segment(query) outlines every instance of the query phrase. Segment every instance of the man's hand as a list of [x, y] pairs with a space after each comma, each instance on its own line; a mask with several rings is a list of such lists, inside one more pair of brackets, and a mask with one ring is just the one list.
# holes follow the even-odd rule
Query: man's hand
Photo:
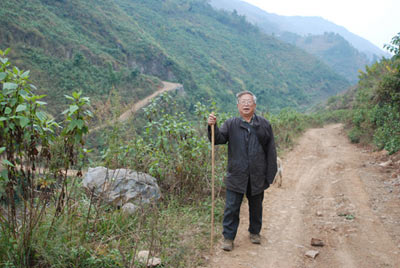
[[208, 120], [208, 124], [209, 126], [214, 125], [216, 124], [216, 120], [217, 120], [215, 115], [213, 114], [215, 113], [211, 113], [209, 116]]

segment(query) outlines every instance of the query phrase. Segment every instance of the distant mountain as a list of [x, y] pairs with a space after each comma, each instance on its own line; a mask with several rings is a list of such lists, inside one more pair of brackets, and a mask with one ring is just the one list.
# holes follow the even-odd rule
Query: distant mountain
[[369, 65], [371, 62], [366, 55], [360, 52], [356, 49], [346, 40], [341, 36], [332, 32], [328, 33], [327, 32], [321, 35], [311, 35], [303, 36], [289, 32], [283, 32], [280, 37], [281, 40], [295, 45], [318, 57], [331, 67], [335, 71], [349, 80], [352, 84], [356, 84], [358, 80], [359, 70], [364, 70], [364, 66]]
[[[377, 47], [367, 40], [350, 32], [346, 29], [320, 17], [283, 16], [267, 12], [246, 2], [238, 0], [210, 0], [210, 4], [217, 9], [222, 9], [230, 11], [235, 11], [240, 15], [244, 15], [251, 22], [259, 26], [265, 32], [276, 36], [287, 42], [288, 33], [292, 33], [298, 35], [297, 40], [295, 44], [312, 53], [314, 50], [308, 50], [309, 46], [301, 46], [301, 37], [305, 39], [310, 43], [317, 41], [317, 43], [322, 44], [324, 34], [332, 32], [340, 35], [359, 51], [355, 52], [349, 45], [342, 45], [341, 49], [343, 54], [336, 53], [336, 57], [343, 61], [343, 66], [347, 66], [351, 65], [347, 57], [348, 53], [352, 55], [352, 60], [356, 58], [355, 62], [359, 64], [356, 69], [360, 69], [364, 69], [365, 64], [369, 64], [382, 57], [392, 57], [387, 53]], [[340, 73], [348, 73], [348, 69], [344, 69], [340, 71], [337, 70], [338, 62], [332, 63], [329, 58], [325, 58], [322, 54], [328, 54], [328, 51], [325, 53], [315, 54]], [[354, 83], [354, 77], [357, 77], [357, 70], [347, 79]], [[332, 48], [332, 46], [326, 43], [321, 46]], [[343, 40], [336, 40], [337, 43], [343, 43]], [[319, 37], [309, 37], [309, 35], [318, 35]], [[345, 51], [344, 46], [348, 47], [349, 51]]]
[[185, 100], [191, 108], [196, 101], [214, 101], [225, 110], [235, 110], [234, 94], [243, 90], [251, 90], [258, 95], [259, 107], [275, 111], [288, 106], [304, 109], [317, 101], [345, 90], [349, 85], [346, 79], [334, 72], [326, 64], [302, 50], [263, 33], [239, 15], [215, 10], [204, 0], [149, 0], [143, 1], [121, 0], [0, 0], [0, 48], [12, 47], [10, 57], [19, 67], [30, 69], [33, 81], [39, 88], [40, 92], [48, 95], [49, 102], [54, 111], [62, 109], [64, 94], [81, 89], [95, 101], [105, 99], [114, 91], [120, 93], [122, 102], [127, 104], [149, 95], [156, 90], [162, 80], [182, 83], [186, 93]]

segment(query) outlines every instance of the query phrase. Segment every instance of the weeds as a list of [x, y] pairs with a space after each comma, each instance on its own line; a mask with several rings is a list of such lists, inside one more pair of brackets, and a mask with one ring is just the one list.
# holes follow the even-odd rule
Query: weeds
[[[115, 124], [107, 131], [103, 131], [100, 164], [110, 168], [128, 168], [148, 173], [157, 178], [164, 197], [157, 203], [142, 205], [131, 215], [125, 214], [115, 207], [106, 204], [92, 191], [84, 191], [81, 182], [82, 171], [87, 167], [89, 150], [85, 149], [85, 136], [88, 132], [88, 121], [92, 114], [88, 111], [89, 99], [76, 92], [66, 98], [72, 103], [63, 113], [65, 120], [60, 124], [42, 110], [45, 103], [32, 91], [36, 88], [28, 81], [29, 73], [12, 66], [5, 57], [8, 51], [1, 51], [0, 81], [2, 86], [0, 116], [0, 154], [2, 161], [0, 192], [1, 197], [0, 216], [0, 265], [4, 267], [146, 267], [137, 260], [137, 253], [141, 250], [150, 250], [150, 256], [160, 257], [164, 267], [195, 267], [205, 264], [202, 255], [209, 245], [211, 200], [210, 172], [210, 144], [206, 136], [206, 119], [211, 110], [218, 113], [219, 125], [230, 115], [218, 112], [214, 103], [209, 108], [199, 103], [194, 106], [196, 119], [189, 120], [184, 113], [178, 112], [173, 98], [166, 93], [153, 101], [145, 110], [144, 115], [146, 120], [144, 130], [123, 129], [122, 125]], [[280, 149], [292, 146], [295, 138], [309, 126], [318, 123], [315, 118], [285, 109], [278, 115], [265, 115], [271, 121]], [[226, 146], [216, 147], [216, 189], [215, 230], [219, 233], [223, 210], [223, 181], [227, 158]]]

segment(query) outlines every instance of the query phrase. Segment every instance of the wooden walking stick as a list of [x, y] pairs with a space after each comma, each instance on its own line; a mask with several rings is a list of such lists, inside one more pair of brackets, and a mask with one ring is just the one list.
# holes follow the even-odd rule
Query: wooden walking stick
[[211, 125], [211, 135], [212, 151], [211, 155], [212, 161], [212, 195], [211, 214], [211, 238], [210, 255], [214, 254], [213, 253], [213, 246], [214, 226], [214, 184], [215, 170], [214, 172], [215, 157], [214, 153], [215, 147], [215, 137], [214, 133], [215, 129], [215, 124]]

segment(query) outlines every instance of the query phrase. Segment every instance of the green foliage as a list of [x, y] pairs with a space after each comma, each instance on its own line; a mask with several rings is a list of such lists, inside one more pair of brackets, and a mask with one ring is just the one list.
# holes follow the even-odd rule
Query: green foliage
[[0, 39], [5, 45], [15, 47], [13, 57], [35, 74], [36, 82], [41, 84], [41, 91], [51, 99], [49, 110], [55, 114], [65, 108], [64, 94], [71, 94], [72, 90], [79, 88], [95, 102], [106, 99], [113, 87], [120, 92], [124, 104], [143, 98], [156, 90], [158, 85], [146, 79], [145, 74], [154, 78], [182, 83], [187, 93], [186, 102], [191, 103], [213, 100], [231, 112], [236, 108], [233, 104], [234, 94], [245, 89], [254, 91], [259, 98], [259, 107], [268, 106], [272, 112], [284, 107], [303, 108], [311, 103], [345, 89], [348, 85], [346, 80], [332, 72], [329, 67], [302, 51], [264, 34], [238, 14], [214, 10], [206, 1], [200, 0], [139, 1], [123, 0], [112, 1], [100, 0], [43, 1], [39, 0], [25, 1], [10, 0], [3, 3], [0, 13]]
[[[44, 104], [31, 90], [35, 86], [29, 85], [28, 73], [12, 67], [5, 57], [6, 53], [0, 50], [2, 65], [0, 75], [2, 89], [0, 97], [2, 104], [0, 112], [1, 135], [0, 154], [3, 158], [5, 174], [2, 178], [6, 193], [3, 197], [0, 221], [0, 266], [12, 267], [144, 267], [136, 258], [138, 250], [150, 250], [152, 256], [160, 256], [165, 267], [197, 267], [204, 264], [201, 255], [208, 247], [211, 202], [210, 198], [211, 146], [206, 136], [206, 119], [211, 111], [217, 113], [219, 125], [231, 115], [218, 110], [215, 101], [208, 106], [197, 103], [193, 108], [195, 115], [188, 116], [180, 111], [177, 95], [162, 94], [144, 110], [145, 127], [137, 130], [127, 129], [116, 123], [111, 130], [105, 130], [101, 164], [111, 168], [129, 168], [149, 173], [157, 178], [162, 190], [163, 200], [158, 204], [150, 204], [140, 207], [137, 212], [129, 216], [102, 202], [91, 193], [84, 192], [77, 176], [67, 176], [69, 168], [78, 169], [78, 177], [88, 161], [84, 145], [91, 113], [87, 109], [90, 100], [82, 95], [82, 90], [65, 96], [71, 105], [63, 112], [64, 122], [56, 123], [41, 109]], [[272, 124], [281, 150], [292, 145], [295, 137], [316, 121], [314, 117], [300, 114], [292, 109], [285, 109], [278, 115], [267, 114]], [[216, 146], [216, 230], [220, 229], [223, 211], [223, 178], [226, 171], [227, 146]], [[26, 144], [17, 145], [18, 136], [27, 133], [32, 137]], [[16, 196], [20, 196], [22, 202], [13, 202]], [[23, 115], [29, 119], [27, 123], [19, 117]]]
[[[400, 42], [399, 34], [392, 39], [392, 45], [385, 45], [389, 50], [396, 53], [391, 59], [384, 59], [366, 67], [366, 72], [360, 72], [360, 80], [355, 90], [352, 90], [342, 96], [330, 99], [328, 103], [329, 109], [342, 108], [347, 108], [347, 114], [352, 116], [350, 121], [344, 117], [341, 121], [347, 123], [351, 128], [348, 134], [351, 141], [355, 143], [372, 143], [379, 149], [385, 149], [391, 154], [400, 150], [400, 59], [398, 56], [399, 51], [396, 49]], [[344, 100], [343, 104], [338, 103]], [[333, 112], [339, 112], [339, 110]], [[328, 111], [327, 113], [333, 113]]]
[[399, 58], [400, 56], [400, 31], [397, 35], [392, 38], [391, 43], [392, 44], [385, 44], [384, 47], [385, 48], [389, 51], [393, 53], [395, 56], [395, 58]]
[[[67, 172], [72, 166], [78, 163], [76, 159], [79, 154], [80, 162], [84, 159], [83, 143], [83, 135], [87, 130], [87, 124], [85, 108], [89, 103], [88, 98], [82, 98], [79, 93], [72, 93], [74, 102], [68, 110], [68, 115], [65, 122], [69, 124], [65, 131], [57, 132], [61, 124], [57, 123], [41, 109], [46, 103], [39, 100], [44, 97], [35, 94], [36, 87], [29, 82], [29, 71], [24, 72], [15, 66], [11, 66], [7, 56], [9, 49], [0, 52], [0, 69], [1, 79], [0, 104], [0, 155], [2, 159], [2, 164], [0, 178], [0, 197], [6, 208], [1, 207], [1, 224], [0, 237], [2, 241], [0, 249], [0, 259], [6, 259], [8, 264], [22, 267], [29, 267], [33, 265], [36, 259], [35, 234], [46, 216], [44, 212], [51, 201], [55, 201], [55, 209], [47, 236], [51, 233], [54, 221], [64, 210], [66, 206], [69, 210], [70, 191], [74, 183], [68, 188]], [[64, 152], [56, 161], [52, 161], [54, 148], [59, 145], [62, 147]]]
[[[211, 170], [210, 155], [210, 143], [206, 136], [204, 123], [206, 122], [205, 118], [210, 112], [206, 107], [199, 103], [195, 105], [197, 118], [194, 122], [184, 112], [177, 112], [178, 108], [175, 100], [169, 94], [163, 94], [151, 102], [144, 110], [144, 115], [146, 122], [143, 131], [139, 131], [128, 138], [123, 138], [119, 126], [115, 127], [104, 139], [105, 148], [102, 152], [103, 162], [106, 166], [111, 168], [126, 167], [145, 172], [159, 179], [158, 183], [165, 194], [179, 196], [185, 200], [189, 199], [202, 198], [210, 193], [210, 174]], [[225, 172], [224, 168], [227, 156], [223, 154], [224, 148], [220, 148], [221, 151], [217, 167], [217, 186], [221, 192], [223, 176]], [[221, 114], [221, 121], [227, 116]]]
[[297, 112], [293, 109], [282, 109], [278, 115], [271, 114], [265, 114], [265, 116], [270, 122], [273, 128], [275, 140], [277, 146], [280, 151], [286, 150], [292, 147], [297, 137], [298, 137], [307, 129], [311, 127], [320, 125], [320, 120], [318, 117]]
[[[159, 256], [166, 267], [196, 267], [204, 264], [200, 255], [208, 246], [210, 214], [210, 198], [203, 196], [196, 201], [192, 195], [189, 203], [184, 204], [173, 193], [183, 196], [185, 191], [210, 195], [207, 174], [210, 164], [203, 164], [208, 157], [209, 143], [188, 121], [182, 120], [182, 115], [177, 113], [170, 117], [157, 111], [157, 107], [168, 108], [171, 102], [166, 95], [147, 109], [149, 134], [162, 137], [138, 138], [126, 146], [115, 148], [120, 141], [115, 140], [105, 152], [104, 161], [107, 166], [119, 165], [118, 161], [143, 160], [134, 164], [164, 179], [171, 175], [171, 183], [178, 183], [173, 187], [168, 188], [172, 194], [164, 194], [164, 203], [143, 205], [132, 215], [128, 215], [95, 199], [92, 193], [86, 194], [76, 176], [67, 176], [70, 167], [81, 169], [87, 163], [83, 139], [88, 130], [88, 121], [92, 114], [86, 109], [90, 103], [88, 98], [82, 96], [82, 92], [74, 92], [69, 96], [64, 96], [72, 103], [63, 113], [66, 119], [61, 123], [56, 123], [41, 109], [44, 104], [32, 90], [34, 86], [29, 83], [29, 73], [12, 66], [6, 57], [9, 50], [0, 52], [1, 103], [0, 116], [0, 155], [2, 159], [1, 177], [0, 238], [0, 267], [146, 267], [137, 260], [138, 250], [150, 250], [152, 256]], [[223, 204], [222, 199], [216, 198], [216, 230], [220, 229], [218, 222], [222, 221]], [[206, 111], [204, 106], [199, 105], [199, 114]], [[166, 156], [170, 161], [160, 162]], [[194, 189], [199, 186], [205, 189]], [[160, 164], [165, 170], [159, 169]]]
[[365, 54], [361, 53], [339, 34], [331, 32], [326, 32], [321, 35], [313, 35], [303, 36], [285, 31], [280, 37], [284, 41], [295, 45], [318, 57], [328, 65], [337, 73], [348, 79], [352, 84], [356, 84], [358, 81], [359, 70], [363, 70], [367, 64], [372, 63]]
[[385, 149], [390, 153], [394, 153], [400, 150], [400, 106], [398, 102], [397, 105], [393, 104], [390, 104], [376, 107], [374, 115], [375, 117], [376, 128], [373, 137], [373, 141], [376, 146], [380, 149]]
[[352, 110], [346, 109], [339, 109], [337, 110], [329, 110], [316, 113], [314, 115], [317, 121], [318, 121], [325, 124], [328, 123], [343, 123], [347, 124], [347, 123], [351, 122], [353, 115]]
[[368, 142], [372, 141], [379, 149], [385, 149], [390, 153], [396, 153], [400, 148], [400, 129], [399, 125], [400, 113], [400, 78], [399, 59], [394, 57], [390, 60], [382, 60], [367, 69], [367, 73], [363, 73], [360, 80], [353, 119], [353, 142]]

